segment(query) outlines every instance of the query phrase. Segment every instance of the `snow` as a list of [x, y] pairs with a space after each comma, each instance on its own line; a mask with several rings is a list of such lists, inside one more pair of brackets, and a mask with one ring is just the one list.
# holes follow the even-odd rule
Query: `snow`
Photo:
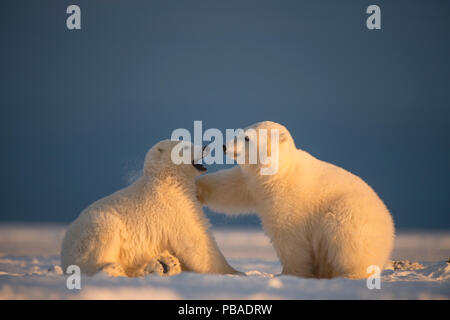
[[111, 278], [101, 273], [94, 276], [81, 278], [81, 290], [68, 290], [66, 284], [68, 275], [64, 275], [59, 265], [59, 249], [65, 229], [64, 225], [25, 225], [1, 224], [0, 229], [0, 299], [450, 299], [450, 264], [446, 262], [450, 254], [450, 231], [401, 231], [397, 234], [395, 248], [391, 258], [402, 261], [392, 263], [381, 275], [381, 289], [367, 289], [367, 280], [334, 279], [330, 280], [304, 279], [290, 276], [275, 276], [281, 272], [281, 267], [271, 246], [270, 242], [260, 229], [212, 229], [221, 250], [231, 264], [239, 270], [245, 272], [247, 276], [205, 275], [185, 273], [172, 277], [149, 276], [144, 278]]

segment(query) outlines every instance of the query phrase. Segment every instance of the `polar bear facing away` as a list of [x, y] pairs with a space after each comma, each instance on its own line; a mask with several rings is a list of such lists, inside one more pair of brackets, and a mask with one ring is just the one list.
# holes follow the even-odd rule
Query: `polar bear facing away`
[[[272, 164], [262, 164], [259, 160], [254, 164], [249, 164], [247, 155], [244, 163], [229, 169], [202, 176], [197, 179], [198, 196], [201, 202], [215, 211], [231, 214], [256, 212], [260, 217], [265, 232], [270, 238], [281, 262], [283, 269], [281, 273], [305, 277], [326, 278], [340, 277], [357, 278], [368, 278], [367, 267], [375, 265], [382, 269], [389, 257], [393, 246], [394, 230], [392, 217], [384, 204], [370, 186], [357, 176], [341, 168], [317, 159], [304, 151], [297, 149], [289, 132], [284, 126], [273, 122], [261, 122], [247, 128], [241, 137], [227, 142], [224, 148], [227, 155], [234, 158], [256, 146], [259, 152], [262, 148], [270, 157], [271, 149], [270, 132], [274, 129], [279, 129], [279, 156], [271, 160], [277, 161], [278, 171], [271, 175], [261, 175], [261, 168]], [[267, 141], [262, 142], [260, 135], [261, 129], [267, 129]], [[248, 129], [253, 129], [257, 137], [248, 135]]]
[[[83, 273], [91, 275], [101, 270], [112, 276], [141, 276], [152, 273], [170, 275], [185, 271], [191, 271], [201, 273], [211, 273], [230, 274], [237, 273], [227, 262], [218, 248], [212, 235], [208, 230], [209, 224], [196, 197], [195, 178], [207, 168], [193, 163], [203, 156], [200, 148], [200, 156], [192, 157], [192, 164], [174, 164], [171, 159], [172, 149], [177, 145], [184, 142], [164, 140], [150, 149], [146, 156], [142, 177], [131, 185], [90, 205], [70, 226], [63, 241], [61, 256], [62, 267], [65, 271], [68, 265], [78, 265]], [[182, 148], [194, 155], [192, 144], [186, 144]]]

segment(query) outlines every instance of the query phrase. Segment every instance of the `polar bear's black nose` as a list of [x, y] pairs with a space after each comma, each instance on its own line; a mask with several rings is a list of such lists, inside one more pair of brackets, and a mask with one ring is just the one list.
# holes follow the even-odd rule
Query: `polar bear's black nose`
[[223, 145], [223, 152], [226, 153], [226, 145]]

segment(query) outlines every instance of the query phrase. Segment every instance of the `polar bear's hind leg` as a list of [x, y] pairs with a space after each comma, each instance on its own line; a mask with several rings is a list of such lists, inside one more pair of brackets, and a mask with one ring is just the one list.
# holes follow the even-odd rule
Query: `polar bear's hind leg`
[[[123, 261], [120, 261], [121, 240], [120, 233], [116, 230], [120, 230], [121, 224], [115, 219], [105, 219], [102, 225], [98, 223], [94, 223], [92, 227], [88, 230], [85, 245], [89, 248], [85, 266], [87, 274], [92, 274], [99, 271], [103, 271], [111, 276], [127, 276], [127, 265], [123, 265]], [[82, 270], [82, 272], [84, 267], [80, 266]]]

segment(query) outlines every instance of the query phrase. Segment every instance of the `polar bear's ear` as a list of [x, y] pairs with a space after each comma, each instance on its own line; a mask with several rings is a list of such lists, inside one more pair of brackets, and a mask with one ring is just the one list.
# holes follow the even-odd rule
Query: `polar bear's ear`
[[155, 160], [158, 159], [158, 160], [161, 159], [162, 155], [164, 151], [165, 150], [161, 147], [157, 147], [155, 151], [154, 152], [153, 156]]
[[281, 131], [279, 136], [279, 140], [281, 144], [282, 143], [286, 141], [287, 141], [288, 137], [288, 136], [285, 131]]

